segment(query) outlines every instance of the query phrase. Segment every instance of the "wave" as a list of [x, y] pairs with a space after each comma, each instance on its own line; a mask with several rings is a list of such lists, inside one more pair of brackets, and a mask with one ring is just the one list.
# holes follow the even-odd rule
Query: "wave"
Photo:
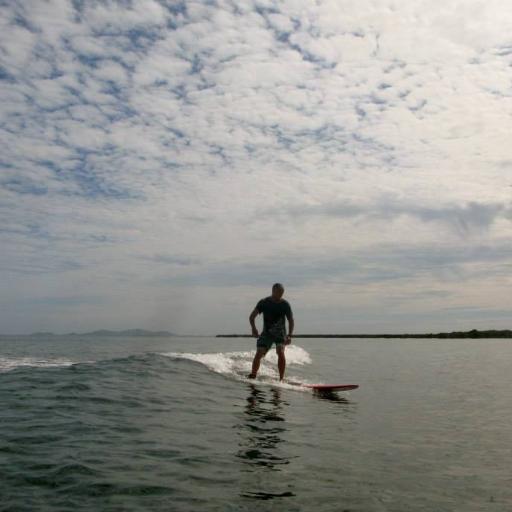
[[131, 363], [135, 363], [139, 366], [142, 364], [150, 367], [154, 362], [151, 357], [159, 354], [151, 352], [147, 353], [112, 356], [113, 357], [97, 360], [72, 360], [62, 357], [48, 358], [26, 357], [12, 357], [0, 356], [0, 373], [22, 368], [64, 368], [72, 366], [77, 367], [77, 365], [92, 365], [97, 368], [114, 365], [121, 368], [126, 367]]
[[0, 356], [0, 373], [6, 372], [21, 368], [57, 368], [78, 367], [85, 368], [84, 365], [90, 368], [101, 369], [108, 369], [112, 368], [125, 369], [129, 369], [132, 365], [136, 366], [138, 371], [158, 371], [158, 368], [154, 368], [158, 359], [154, 360], [162, 355], [154, 352], [145, 352], [147, 353], [121, 355], [117, 355], [107, 358], [103, 358], [99, 360], [72, 360], [62, 357], [48, 358], [26, 357], [14, 357]]
[[22, 367], [40, 367], [44, 368], [51, 367], [67, 367], [77, 363], [77, 361], [73, 361], [63, 358], [45, 359], [30, 357], [0, 357], [0, 372], [7, 372]]
[[[187, 360], [199, 363], [203, 365], [213, 372], [238, 380], [248, 380], [247, 376], [250, 372], [254, 355], [254, 351], [239, 351], [241, 352], [197, 353], [190, 353], [172, 352], [160, 353], [160, 355], [174, 359], [178, 359]], [[278, 382], [277, 362], [277, 354], [272, 350], [262, 361], [258, 375], [258, 383], [265, 383], [287, 387], [289, 384]], [[311, 358], [309, 353], [301, 347], [296, 345], [292, 345], [286, 348], [287, 372], [288, 376], [293, 366], [303, 366], [311, 363]], [[306, 384], [307, 382], [296, 377], [293, 377], [294, 387], [298, 384]]]

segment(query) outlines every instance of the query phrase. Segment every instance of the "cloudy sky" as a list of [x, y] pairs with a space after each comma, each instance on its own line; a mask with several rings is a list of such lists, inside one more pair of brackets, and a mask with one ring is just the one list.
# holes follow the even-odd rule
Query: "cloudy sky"
[[135, 1], [50, 0], [11, 0], [0, 5], [0, 333], [27, 333], [41, 329], [60, 332], [141, 327], [199, 334], [248, 331], [247, 315], [275, 281], [283, 282], [296, 316], [297, 332], [433, 332], [458, 329], [512, 327], [512, 237], [512, 4], [504, 0], [146, 0]]

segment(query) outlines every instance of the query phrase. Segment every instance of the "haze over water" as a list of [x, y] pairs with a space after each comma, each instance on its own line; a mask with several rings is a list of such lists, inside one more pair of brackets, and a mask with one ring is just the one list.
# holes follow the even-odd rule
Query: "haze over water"
[[3, 511], [131, 510], [330, 511], [508, 511], [512, 506], [510, 478], [512, 402], [508, 382], [512, 345], [509, 340], [299, 340], [288, 349], [288, 378], [303, 382], [358, 383], [361, 388], [352, 392], [321, 396], [277, 382], [275, 355], [263, 364], [261, 379], [251, 384], [243, 378], [249, 372], [254, 340], [201, 338], [84, 339], [57, 337], [38, 340], [27, 338], [1, 338], [0, 343], [0, 402], [3, 416], [0, 425], [0, 490]]

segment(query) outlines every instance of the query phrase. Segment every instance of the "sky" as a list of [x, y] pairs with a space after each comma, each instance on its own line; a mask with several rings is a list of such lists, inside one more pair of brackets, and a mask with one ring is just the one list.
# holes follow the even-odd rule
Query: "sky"
[[278, 280], [294, 310], [297, 333], [402, 333], [511, 327], [512, 243], [512, 4], [504, 0], [158, 0], [122, 1], [8, 0], [0, 4], [0, 333], [142, 328], [192, 334], [249, 332], [248, 314]]

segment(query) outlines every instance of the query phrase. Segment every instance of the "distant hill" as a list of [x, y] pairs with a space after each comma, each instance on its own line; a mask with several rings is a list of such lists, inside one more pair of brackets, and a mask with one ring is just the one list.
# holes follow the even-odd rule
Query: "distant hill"
[[[85, 336], [117, 337], [160, 337], [173, 336], [173, 333], [166, 331], [152, 331], [141, 329], [130, 329], [128, 330], [117, 331], [107, 330], [98, 330], [90, 332], [83, 333], [78, 335]], [[75, 332], [70, 334], [75, 335]]]
[[[153, 331], [141, 329], [132, 329], [119, 331], [107, 330], [103, 329], [82, 333], [68, 333], [61, 336], [81, 336], [114, 337], [165, 337], [174, 336], [174, 334], [168, 331]], [[56, 336], [55, 334], [48, 332], [37, 332], [30, 335], [35, 337], [44, 336]]]

